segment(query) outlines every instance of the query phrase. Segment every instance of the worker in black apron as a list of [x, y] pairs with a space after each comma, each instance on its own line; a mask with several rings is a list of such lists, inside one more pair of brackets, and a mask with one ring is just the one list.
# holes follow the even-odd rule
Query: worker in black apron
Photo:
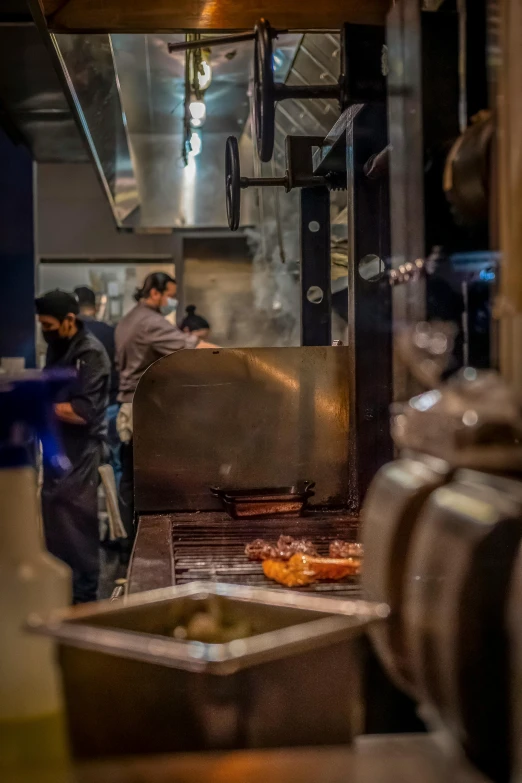
[[76, 379], [64, 390], [56, 401], [55, 408], [63, 449], [71, 464], [65, 475], [48, 466], [44, 468], [42, 495], [42, 512], [46, 544], [49, 551], [71, 567], [73, 574], [73, 603], [80, 603], [96, 600], [99, 575], [99, 536], [97, 491], [99, 480], [98, 471], [105, 449], [106, 426], [105, 413], [107, 407], [110, 381], [110, 362], [104, 347], [84, 326], [78, 316], [79, 308], [77, 299], [71, 294], [56, 289], [37, 299], [35, 305], [44, 338], [48, 344], [46, 367], [74, 368], [77, 372]]

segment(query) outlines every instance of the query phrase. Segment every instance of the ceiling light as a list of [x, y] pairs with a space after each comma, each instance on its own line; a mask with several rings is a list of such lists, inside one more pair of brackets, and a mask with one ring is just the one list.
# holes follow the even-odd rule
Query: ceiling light
[[204, 60], [201, 63], [201, 68], [202, 72], [198, 72], [197, 76], [199, 89], [203, 91], [207, 89], [211, 82], [212, 76], [212, 70], [210, 64]]
[[193, 132], [190, 139], [190, 148], [189, 156], [194, 157], [200, 154], [202, 147], [202, 140], [200, 136], [197, 132]]
[[277, 71], [281, 68], [284, 62], [284, 56], [280, 49], [276, 49], [273, 54], [272, 60], [273, 64], [273, 69]]
[[203, 122], [206, 116], [206, 107], [204, 101], [194, 101], [189, 104], [189, 110], [192, 120], [198, 120]]

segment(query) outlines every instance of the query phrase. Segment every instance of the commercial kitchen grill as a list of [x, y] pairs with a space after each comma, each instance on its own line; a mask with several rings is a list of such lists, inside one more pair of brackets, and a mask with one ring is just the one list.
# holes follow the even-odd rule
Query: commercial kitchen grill
[[[131, 593], [147, 588], [165, 586], [165, 583], [180, 585], [196, 580], [221, 582], [256, 587], [271, 587], [284, 590], [288, 589], [266, 578], [263, 573], [261, 563], [248, 560], [245, 554], [245, 545], [258, 537], [275, 541], [282, 534], [312, 539], [320, 555], [328, 556], [328, 544], [334, 539], [355, 540], [357, 533], [357, 518], [335, 513], [314, 513], [302, 517], [282, 519], [232, 520], [227, 514], [216, 512], [145, 516], [141, 523], [149, 532], [149, 543], [139, 541], [133, 560], [131, 572]], [[355, 596], [360, 591], [357, 581], [344, 581], [338, 582], [324, 582], [300, 588], [300, 592], [325, 592], [342, 598]], [[154, 549], [158, 553], [163, 551], [169, 567], [157, 568], [149, 564], [155, 560]], [[171, 547], [164, 547], [166, 535], [171, 535]], [[143, 571], [146, 575], [147, 582], [143, 584]]]
[[[203, 580], [286, 589], [265, 578], [260, 563], [247, 560], [244, 545], [259, 537], [275, 542], [281, 534], [311, 539], [323, 556], [328, 554], [328, 544], [335, 539], [354, 540], [357, 534], [357, 517], [347, 465], [353, 452], [348, 407], [349, 348], [339, 347], [303, 347], [299, 348], [183, 351], [160, 360], [145, 373], [136, 393], [134, 407], [135, 496], [140, 527], [129, 573], [129, 592]], [[315, 493], [304, 516], [235, 520], [225, 513], [210, 489], [218, 485], [246, 489], [294, 485], [307, 480], [315, 482]], [[340, 597], [353, 596], [359, 590], [355, 581], [311, 585], [300, 590], [331, 593]]]

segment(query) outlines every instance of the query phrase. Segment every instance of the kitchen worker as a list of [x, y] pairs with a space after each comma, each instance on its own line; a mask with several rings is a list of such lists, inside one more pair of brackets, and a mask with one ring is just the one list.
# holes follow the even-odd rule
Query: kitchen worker
[[196, 306], [192, 305], [186, 306], [186, 315], [179, 326], [183, 332], [197, 335], [201, 339], [206, 339], [210, 331], [210, 323], [204, 318], [196, 313]]
[[120, 449], [120, 442], [116, 427], [116, 420], [119, 407], [117, 400], [119, 385], [119, 380], [115, 362], [115, 330], [114, 326], [96, 318], [96, 299], [94, 291], [85, 285], [74, 288], [74, 293], [78, 299], [80, 317], [86, 329], [92, 333], [103, 345], [108, 355], [111, 365], [111, 372], [109, 394], [109, 403], [106, 414], [108, 432], [107, 440], [110, 451], [109, 462], [113, 468], [117, 487], [121, 476]]
[[42, 494], [42, 514], [47, 549], [71, 567], [73, 574], [73, 603], [81, 603], [96, 600], [99, 579], [98, 470], [105, 446], [106, 426], [105, 414], [108, 402], [110, 379], [110, 362], [104, 347], [85, 327], [79, 316], [79, 305], [76, 297], [64, 291], [54, 289], [34, 301], [43, 336], [47, 344], [46, 368], [74, 368], [77, 372], [76, 379], [62, 392], [55, 405], [63, 449], [71, 464], [70, 470], [64, 475], [58, 474], [49, 466], [44, 467]]
[[122, 474], [120, 485], [120, 513], [128, 536], [134, 528], [134, 503], [132, 438], [133, 434], [132, 413], [132, 400], [140, 378], [150, 365], [160, 358], [181, 349], [216, 347], [198, 338], [197, 334], [185, 333], [165, 317], [175, 309], [177, 286], [174, 278], [162, 272], [148, 274], [141, 288], [136, 291], [135, 297], [137, 304], [117, 325], [115, 334], [116, 350], [116, 361], [119, 372], [119, 391], [118, 400], [121, 404], [117, 422], [118, 433], [122, 442], [121, 452]]

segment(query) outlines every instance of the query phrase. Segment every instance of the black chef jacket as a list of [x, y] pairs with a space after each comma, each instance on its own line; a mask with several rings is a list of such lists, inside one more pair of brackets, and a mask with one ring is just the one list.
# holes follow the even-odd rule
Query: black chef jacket
[[56, 398], [56, 402], [69, 402], [75, 413], [86, 421], [86, 425], [78, 425], [60, 421], [59, 427], [65, 452], [72, 462], [78, 446], [89, 440], [105, 441], [107, 430], [105, 413], [109, 400], [109, 390], [111, 369], [109, 358], [103, 346], [93, 334], [85, 328], [82, 322], [78, 321], [78, 333], [72, 338], [65, 354], [55, 357], [53, 353], [53, 345], [48, 346], [46, 368], [55, 367], [72, 368], [76, 370], [77, 375], [74, 381], [63, 389]]
[[103, 321], [100, 321], [90, 316], [82, 315], [81, 318], [85, 325], [85, 328], [93, 334], [101, 343], [107, 352], [111, 367], [111, 376], [109, 394], [109, 405], [117, 404], [117, 397], [119, 386], [119, 378], [115, 363], [115, 327]]
[[[77, 378], [57, 396], [56, 402], [69, 402], [75, 413], [86, 421], [85, 426], [59, 422], [59, 432], [63, 449], [71, 463], [71, 470], [65, 475], [59, 475], [49, 466], [45, 465], [42, 492], [42, 511], [47, 548], [53, 554], [68, 564], [73, 570], [73, 584], [76, 600], [83, 600], [76, 588], [78, 576], [89, 574], [96, 575], [99, 568], [99, 536], [97, 506], [98, 469], [101, 461], [102, 447], [106, 432], [105, 412], [108, 402], [110, 375], [110, 363], [106, 352], [100, 342], [78, 322], [79, 330], [70, 342], [65, 353], [60, 356], [53, 355], [53, 345], [49, 347], [46, 367], [69, 367], [77, 369]], [[95, 589], [87, 598], [95, 598]], [[91, 583], [96, 584], [97, 577], [93, 576]]]

